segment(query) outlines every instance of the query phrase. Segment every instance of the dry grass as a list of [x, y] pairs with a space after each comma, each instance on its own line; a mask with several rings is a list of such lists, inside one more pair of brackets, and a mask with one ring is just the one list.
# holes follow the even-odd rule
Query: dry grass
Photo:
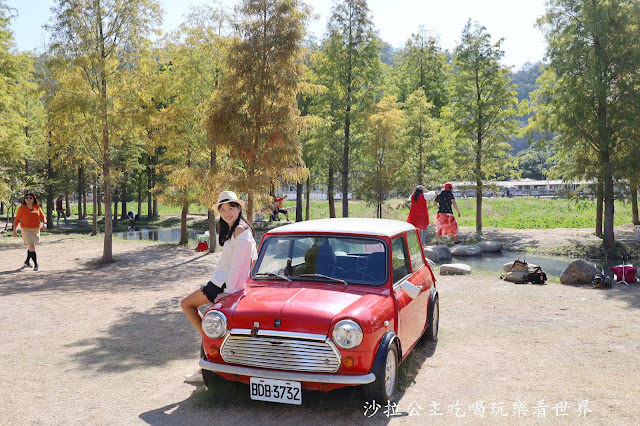
[[[141, 242], [114, 241], [115, 264], [98, 268], [91, 265], [101, 256], [102, 244], [98, 239], [48, 236], [38, 250], [41, 271], [21, 270], [24, 249], [18, 240], [4, 240], [0, 247], [0, 320], [2, 324], [0, 387], [0, 424], [153, 424], [254, 423], [279, 425], [389, 423], [486, 424], [634, 424], [640, 397], [640, 367], [637, 363], [639, 324], [635, 319], [640, 308], [640, 286], [616, 285], [611, 291], [549, 283], [543, 286], [510, 284], [488, 275], [438, 277], [441, 310], [440, 337], [437, 344], [420, 344], [401, 366], [398, 416], [386, 417], [383, 406], [371, 419], [364, 414], [366, 401], [358, 389], [345, 389], [328, 393], [305, 392], [301, 408], [249, 400], [248, 387], [230, 382], [214, 393], [182, 382], [183, 375], [194, 371], [200, 342], [180, 310], [179, 299], [206, 281], [219, 255], [202, 255], [188, 248]], [[585, 420], [575, 413], [577, 401], [587, 400], [591, 411]], [[567, 418], [554, 415], [553, 405], [564, 402], [572, 405]], [[548, 405], [545, 419], [533, 418], [534, 405], [543, 400]], [[527, 420], [513, 415], [514, 403], [527, 403]], [[504, 404], [508, 416], [489, 415], [491, 405]], [[482, 401], [487, 410], [482, 419], [468, 407]], [[456, 417], [455, 403], [467, 412], [464, 418]], [[428, 416], [436, 403], [443, 416]], [[408, 416], [413, 408], [420, 417]]]

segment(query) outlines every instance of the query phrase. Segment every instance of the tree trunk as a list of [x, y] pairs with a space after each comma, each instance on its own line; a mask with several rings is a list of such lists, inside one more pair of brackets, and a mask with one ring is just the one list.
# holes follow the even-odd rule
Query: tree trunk
[[310, 178], [308, 177], [306, 181], [306, 205], [305, 220], [309, 221], [310, 217]]
[[303, 220], [302, 218], [303, 212], [303, 183], [301, 182], [297, 182], [296, 187], [296, 222], [299, 222]]
[[[52, 161], [49, 157], [47, 164], [47, 216], [47, 229], [51, 229], [54, 227], [53, 222], [54, 200], [53, 187], [54, 175], [54, 171], [52, 165]], [[51, 148], [51, 142], [49, 137], [49, 148]]]
[[335, 204], [334, 195], [334, 170], [332, 166], [329, 166], [328, 174], [327, 191], [327, 195], [329, 206], [329, 218], [336, 218]]
[[188, 242], [187, 221], [187, 217], [189, 208], [189, 203], [187, 202], [183, 202], [183, 204], [181, 212], [181, 236], [179, 244], [184, 245], [186, 245]]
[[482, 230], [482, 172], [482, 136], [478, 135], [476, 155], [475, 163], [476, 171], [475, 169], [476, 191], [476, 232], [481, 234]]
[[214, 211], [208, 208], [208, 220], [210, 237], [209, 246], [209, 253], [213, 253], [217, 246], [217, 234], [215, 216]]
[[87, 190], [86, 186], [85, 177], [83, 173], [83, 188], [82, 186], [83, 195], [82, 200], [83, 198], [83, 217], [86, 218], [88, 217], [87, 206]]
[[637, 197], [638, 188], [636, 184], [631, 184], [630, 187], [632, 210], [632, 223], [635, 225], [640, 225], [640, 220], [638, 214], [638, 195]]
[[67, 218], [71, 216], [70, 196], [68, 193], [67, 193], [65, 193], [65, 202], [66, 214]]
[[78, 201], [78, 220], [83, 219], [82, 210], [82, 180], [83, 168], [79, 166], [78, 171], [77, 185]]
[[97, 188], [97, 200], [98, 216], [102, 216], [102, 191], [100, 190], [100, 186], [98, 183]]
[[138, 178], [137, 205], [137, 213], [138, 217], [141, 217], [142, 193], [142, 172], [138, 172]]
[[158, 209], [158, 204], [157, 197], [154, 196], [153, 199], [153, 215], [154, 217], [158, 217], [159, 216]]
[[344, 143], [342, 163], [342, 217], [348, 217], [348, 179], [349, 173], [350, 129], [350, 106], [348, 103], [346, 118], [345, 117]]
[[246, 205], [246, 209], [245, 216], [249, 224], [253, 224], [253, 219], [254, 201], [254, 197], [253, 192], [249, 191], [248, 195], [248, 199]]
[[113, 198], [113, 221], [116, 222], [118, 221], [118, 201], [119, 199], [118, 188], [114, 189]]
[[149, 155], [147, 158], [147, 188], [148, 192], [147, 197], [147, 213], [148, 218], [152, 218], [153, 214], [152, 197], [152, 193], [151, 191], [153, 186], [152, 181], [152, 174], [151, 163], [152, 159]]
[[603, 202], [604, 194], [602, 176], [598, 176], [596, 184], [596, 213], [595, 234], [601, 238], [603, 234], [603, 228], [602, 230], [603, 222]]
[[122, 196], [121, 201], [122, 208], [121, 213], [121, 219], [124, 221], [128, 214], [127, 206], [126, 203], [127, 203], [126, 198], [127, 197], [126, 190], [126, 174], [123, 174], [123, 180], [122, 184], [121, 191]]
[[611, 158], [609, 152], [603, 152], [601, 156], [602, 158], [601, 164], [604, 172], [604, 212], [603, 247], [607, 250], [613, 250], [615, 247], [614, 224], [614, 193]]
[[97, 177], [94, 172], [92, 189], [93, 203], [93, 212], [92, 216], [93, 220], [92, 229], [92, 235], [97, 235], [98, 230], [97, 223], [97, 208], [98, 202]]

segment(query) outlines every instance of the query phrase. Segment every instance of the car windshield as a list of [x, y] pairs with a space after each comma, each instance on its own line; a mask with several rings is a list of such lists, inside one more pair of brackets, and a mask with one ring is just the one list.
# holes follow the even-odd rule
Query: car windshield
[[383, 284], [387, 281], [388, 271], [387, 265], [388, 257], [385, 243], [381, 239], [338, 236], [299, 235], [291, 236], [284, 236], [274, 235], [266, 238], [261, 245], [259, 257], [252, 271], [252, 278], [257, 279], [276, 279], [280, 276], [301, 280], [326, 280], [323, 276], [343, 281], [350, 284], [379, 285]]

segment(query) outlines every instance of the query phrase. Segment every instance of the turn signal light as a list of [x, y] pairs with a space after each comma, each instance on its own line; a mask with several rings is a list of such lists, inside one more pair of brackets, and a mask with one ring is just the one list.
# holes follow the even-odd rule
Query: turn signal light
[[354, 361], [352, 358], [348, 357], [343, 360], [343, 365], [345, 368], [349, 368], [353, 367], [354, 363]]
[[216, 358], [219, 354], [219, 348], [214, 346], [210, 348], [209, 355], [210, 358]]

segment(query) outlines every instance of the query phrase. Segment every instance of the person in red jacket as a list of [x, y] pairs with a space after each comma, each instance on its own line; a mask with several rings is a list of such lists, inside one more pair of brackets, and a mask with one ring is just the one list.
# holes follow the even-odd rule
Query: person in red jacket
[[283, 197], [277, 197], [273, 194], [273, 200], [274, 204], [273, 213], [277, 220], [280, 220], [279, 215], [280, 213], [284, 213], [287, 221], [289, 221], [288, 211], [287, 210], [283, 208], [283, 202], [287, 197], [286, 193]]
[[33, 259], [34, 264], [33, 268], [36, 272], [39, 267], [36, 255], [35, 246], [40, 242], [40, 231], [41, 227], [45, 227], [47, 223], [44, 214], [36, 197], [31, 191], [28, 191], [23, 198], [22, 204], [17, 211], [13, 226], [13, 237], [17, 237], [17, 228], [19, 223], [20, 225], [22, 238], [24, 243], [28, 246], [27, 257], [24, 263], [24, 267], [31, 267], [30, 260]]
[[411, 202], [411, 206], [407, 221], [413, 225], [422, 232], [422, 240], [423, 244], [426, 242], [427, 228], [430, 222], [429, 219], [429, 213], [427, 205], [427, 200], [424, 193], [424, 188], [421, 184], [415, 187], [415, 188], [410, 197]]

